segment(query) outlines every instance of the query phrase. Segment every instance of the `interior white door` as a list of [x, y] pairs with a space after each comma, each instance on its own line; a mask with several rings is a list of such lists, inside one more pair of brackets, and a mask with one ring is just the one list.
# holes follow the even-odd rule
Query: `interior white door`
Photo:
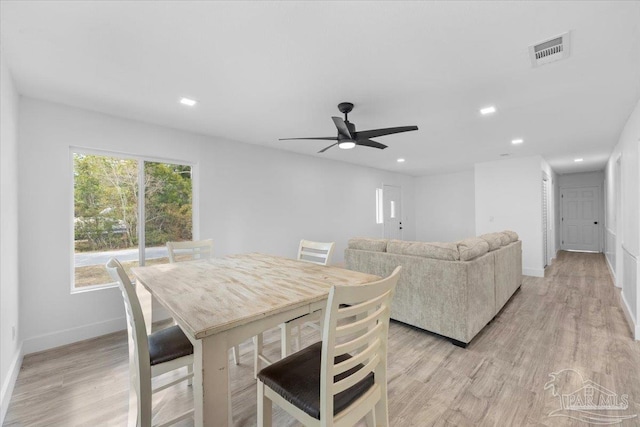
[[401, 204], [401, 188], [397, 186], [387, 185], [383, 185], [383, 204], [384, 226], [384, 237], [388, 239], [402, 239], [402, 227]]
[[595, 186], [593, 187], [565, 188], [561, 192], [562, 206], [562, 248], [568, 250], [587, 251], [600, 252], [600, 231], [599, 216], [600, 206], [599, 187]]

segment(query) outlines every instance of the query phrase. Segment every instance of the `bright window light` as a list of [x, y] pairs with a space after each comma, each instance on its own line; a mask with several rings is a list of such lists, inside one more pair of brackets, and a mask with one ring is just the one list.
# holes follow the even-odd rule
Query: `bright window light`
[[514, 139], [511, 141], [513, 145], [522, 144], [524, 142], [523, 139], [519, 138], [518, 139]]
[[573, 162], [583, 162], [583, 158], [577, 158], [573, 160], [575, 161]]
[[405, 161], [405, 159], [403, 158], [398, 158], [397, 161], [399, 163], [404, 163]]
[[180, 103], [187, 106], [192, 107], [196, 105], [197, 103], [197, 101], [196, 100], [184, 97], [180, 99]]
[[375, 193], [376, 195], [376, 224], [382, 224], [383, 222], [383, 191], [381, 188], [377, 188]]
[[489, 106], [481, 109], [480, 108], [480, 112], [482, 115], [486, 115], [491, 114], [496, 112], [496, 110], [495, 106]]

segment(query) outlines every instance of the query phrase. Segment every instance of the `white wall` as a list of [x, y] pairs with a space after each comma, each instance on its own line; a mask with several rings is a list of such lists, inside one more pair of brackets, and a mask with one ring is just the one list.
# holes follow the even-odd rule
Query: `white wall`
[[475, 214], [476, 234], [480, 235], [486, 233], [505, 230], [512, 230], [517, 232], [522, 242], [523, 254], [523, 274], [540, 277], [544, 276], [542, 228], [542, 174], [543, 170], [554, 179], [553, 171], [539, 155], [521, 158], [500, 160], [475, 164]]
[[383, 237], [383, 227], [375, 222], [375, 190], [384, 184], [402, 186], [403, 239], [415, 238], [413, 196], [413, 178], [333, 161], [329, 161], [246, 144], [221, 142], [203, 146], [202, 156], [208, 161], [201, 174], [201, 184], [204, 195], [201, 202], [202, 222], [201, 236], [212, 236], [216, 241], [216, 252], [221, 255], [250, 251], [266, 252], [291, 257], [296, 256], [300, 238], [323, 241], [336, 241], [336, 247], [333, 258], [334, 263], [342, 263], [348, 239], [355, 236]]
[[19, 96], [14, 87], [12, 77], [0, 52], [0, 237], [0, 385], [1, 389], [0, 400], [0, 424], [2, 424], [21, 362], [21, 349], [19, 316], [18, 231], [18, 111]]
[[568, 174], [564, 174], [558, 175], [559, 184], [561, 188], [571, 187], [594, 186], [602, 186], [604, 181], [604, 171], [595, 171], [591, 172], [577, 173]]
[[422, 241], [433, 241], [452, 242], [476, 235], [475, 230], [475, 195], [474, 170], [456, 173], [427, 176], [415, 178], [415, 203], [416, 239]]
[[[300, 238], [337, 241], [334, 262], [342, 261], [347, 240], [354, 236], [382, 236], [382, 225], [375, 225], [375, 189], [384, 183], [403, 186], [403, 213], [413, 213], [413, 178], [363, 167], [234, 142], [229, 142], [31, 99], [21, 101], [19, 161], [20, 179], [20, 269], [22, 290], [21, 319], [25, 342], [25, 353], [55, 346], [124, 328], [122, 300], [118, 290], [112, 289], [70, 294], [70, 282], [72, 191], [69, 146], [77, 146], [196, 162], [198, 197], [200, 208], [199, 235], [203, 238], [214, 238], [216, 256], [240, 252], [261, 251], [284, 256], [295, 256]], [[415, 237], [414, 222], [410, 215], [404, 215], [405, 238]]]
[[[636, 339], [640, 341], [640, 293], [638, 279], [640, 275], [640, 215], [639, 211], [640, 201], [640, 100], [627, 122], [622, 132], [617, 145], [614, 149], [607, 164], [605, 172], [607, 187], [607, 200], [605, 204], [609, 233], [608, 246], [606, 252], [616, 253], [613, 257], [615, 265], [610, 265], [615, 271], [616, 281], [622, 288], [621, 295], [623, 310]], [[616, 196], [616, 176], [618, 172], [618, 159], [621, 159], [621, 209], [617, 209]]]

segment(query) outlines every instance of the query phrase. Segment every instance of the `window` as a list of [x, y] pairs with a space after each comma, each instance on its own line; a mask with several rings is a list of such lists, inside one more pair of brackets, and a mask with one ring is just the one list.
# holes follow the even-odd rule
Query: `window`
[[120, 260], [129, 274], [130, 267], [168, 262], [168, 254], [165, 245], [167, 241], [192, 240], [193, 229], [192, 196], [192, 166], [187, 164], [150, 161], [144, 159], [73, 152], [74, 212], [73, 290], [83, 290], [108, 285], [112, 283], [103, 265], [112, 256]]
[[376, 199], [376, 224], [383, 224], [383, 189], [381, 188], [376, 188], [376, 193], [375, 191]]

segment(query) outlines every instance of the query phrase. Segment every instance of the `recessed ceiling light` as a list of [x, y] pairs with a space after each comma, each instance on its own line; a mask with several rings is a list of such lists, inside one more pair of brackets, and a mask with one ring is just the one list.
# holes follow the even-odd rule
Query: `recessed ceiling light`
[[582, 162], [583, 160], [583, 158], [578, 158], [574, 159], [574, 162]]
[[184, 97], [182, 97], [179, 102], [184, 105], [192, 107], [196, 105], [197, 103], [197, 101], [196, 100]]
[[523, 139], [519, 138], [518, 139], [514, 139], [511, 141], [513, 145], [522, 144], [524, 142]]
[[480, 108], [480, 112], [482, 115], [486, 115], [491, 114], [496, 112], [496, 110], [495, 106], [489, 106], [481, 109]]
[[398, 158], [397, 161], [398, 163], [402, 163], [406, 161], [405, 160], [404, 158]]

